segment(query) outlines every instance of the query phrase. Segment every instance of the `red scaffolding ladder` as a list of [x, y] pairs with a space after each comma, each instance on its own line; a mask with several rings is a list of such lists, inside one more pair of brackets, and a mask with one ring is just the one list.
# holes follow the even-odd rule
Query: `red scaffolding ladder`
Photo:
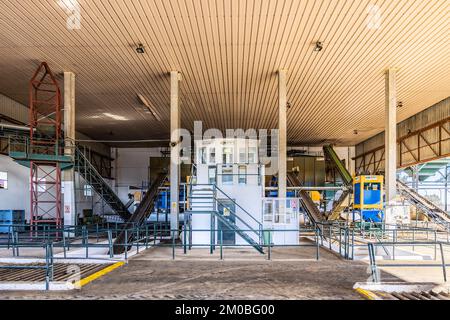
[[61, 95], [57, 80], [46, 63], [42, 62], [38, 68], [29, 83], [29, 99], [30, 139], [29, 148], [27, 152], [32, 160], [30, 162], [30, 189], [31, 209], [30, 222], [32, 230], [38, 230], [39, 224], [50, 224], [54, 225], [58, 228], [62, 226], [61, 203], [61, 168], [57, 158], [63, 154], [61, 123]]

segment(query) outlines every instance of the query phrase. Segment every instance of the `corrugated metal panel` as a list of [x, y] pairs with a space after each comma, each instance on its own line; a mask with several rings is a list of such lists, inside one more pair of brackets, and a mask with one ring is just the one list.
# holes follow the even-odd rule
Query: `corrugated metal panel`
[[[450, 95], [450, 82], [449, 4], [448, 0], [424, 1], [420, 0], [352, 1], [307, 0], [240, 0], [236, 1], [206, 0], [193, 1], [183, 0], [79, 0], [82, 18], [80, 30], [66, 30], [67, 15], [55, 0], [0, 1], [0, 91], [26, 104], [27, 82], [39, 61], [47, 60], [55, 72], [69, 70], [77, 73], [78, 130], [98, 139], [133, 139], [166, 138], [169, 134], [169, 80], [167, 74], [170, 70], [179, 70], [184, 75], [181, 87], [182, 124], [191, 130], [194, 120], [204, 120], [204, 128], [272, 128], [277, 126], [277, 90], [276, 71], [281, 68], [288, 69], [288, 98], [292, 106], [288, 113], [288, 140], [300, 145], [332, 141], [344, 144], [355, 144], [383, 130], [384, 84], [383, 70], [390, 66], [399, 67], [398, 84], [399, 99], [406, 105], [399, 111], [398, 120], [403, 120]], [[152, 116], [135, 112], [137, 93], [145, 95], [162, 116], [163, 122], [155, 121]], [[379, 28], [371, 28], [367, 20], [371, 18], [369, 7], [379, 5], [381, 23]], [[147, 54], [137, 55], [134, 48], [140, 41], [144, 44]], [[319, 40], [324, 43], [324, 49], [318, 53], [313, 51], [314, 43]], [[111, 120], [108, 113], [123, 117], [124, 121]]]
[[28, 123], [28, 108], [4, 95], [0, 94], [0, 114], [2, 114], [14, 119], [20, 121], [24, 123]]
[[[397, 124], [397, 136], [400, 137], [405, 136], [409, 133], [418, 130], [447, 118], [450, 117], [450, 97], [443, 100], [421, 112]], [[383, 132], [361, 143], [356, 146], [356, 155], [359, 155], [363, 153], [374, 149], [378, 147], [384, 146], [384, 132]], [[423, 138], [432, 143], [439, 141], [439, 131], [437, 127], [436, 129], [429, 130], [423, 133]], [[433, 151], [428, 147], [424, 147], [420, 149], [424, 156]], [[417, 145], [417, 141], [412, 141], [413, 137], [405, 141], [406, 144]]]

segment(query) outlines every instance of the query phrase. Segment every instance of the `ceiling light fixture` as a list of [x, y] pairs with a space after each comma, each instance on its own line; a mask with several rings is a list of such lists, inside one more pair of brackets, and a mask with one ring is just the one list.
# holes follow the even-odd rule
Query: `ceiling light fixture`
[[114, 120], [121, 121], [125, 121], [129, 120], [127, 118], [122, 116], [116, 115], [109, 113], [103, 113], [103, 115], [108, 117]]
[[149, 112], [150, 111], [157, 121], [161, 121], [161, 118], [153, 107], [143, 95], [139, 94], [137, 94], [138, 98], [143, 105], [148, 108]]
[[314, 51], [317, 52], [321, 51], [323, 48], [323, 43], [319, 41], [318, 40], [315, 44]]
[[143, 45], [144, 44], [139, 44], [137, 48], [136, 47], [136, 52], [139, 54], [143, 54], [145, 53], [145, 49]]
[[398, 101], [397, 106], [397, 108], [399, 108], [403, 107], [403, 102], [402, 101]]

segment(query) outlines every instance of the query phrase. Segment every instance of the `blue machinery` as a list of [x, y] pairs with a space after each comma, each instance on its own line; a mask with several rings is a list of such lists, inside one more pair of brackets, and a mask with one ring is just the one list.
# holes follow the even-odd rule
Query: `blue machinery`
[[362, 220], [369, 222], [383, 222], [384, 218], [383, 193], [383, 176], [379, 175], [361, 175], [363, 176], [358, 176], [353, 179], [354, 201], [354, 210], [360, 214]]

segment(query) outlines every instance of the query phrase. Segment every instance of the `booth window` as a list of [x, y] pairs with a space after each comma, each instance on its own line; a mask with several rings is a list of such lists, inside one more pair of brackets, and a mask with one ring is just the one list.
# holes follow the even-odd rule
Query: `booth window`
[[216, 156], [215, 147], [211, 147], [210, 150], [210, 160], [209, 162], [213, 164], [216, 163]]
[[227, 185], [232, 185], [233, 183], [233, 168], [231, 167], [226, 168], [225, 166], [222, 170], [222, 184]]
[[0, 171], [0, 189], [7, 189], [8, 187], [8, 183], [7, 174], [8, 176], [7, 172]]
[[257, 151], [256, 147], [249, 147], [248, 162], [251, 164], [257, 163], [255, 162], [257, 161], [256, 156]]
[[201, 164], [206, 164], [207, 159], [206, 158], [207, 156], [206, 151], [206, 147], [202, 147], [201, 149], [200, 147], [200, 158]]
[[223, 164], [232, 164], [233, 162], [233, 151], [231, 147], [225, 147], [223, 148], [223, 152], [222, 156], [223, 158], [222, 160]]
[[216, 168], [215, 166], [211, 166], [209, 167], [208, 168], [208, 178], [209, 184], [216, 184]]
[[246, 184], [247, 182], [247, 167], [245, 166], [239, 166], [238, 169], [238, 183], [241, 184]]
[[240, 148], [239, 151], [239, 163], [246, 163], [246, 149], [244, 148]]

